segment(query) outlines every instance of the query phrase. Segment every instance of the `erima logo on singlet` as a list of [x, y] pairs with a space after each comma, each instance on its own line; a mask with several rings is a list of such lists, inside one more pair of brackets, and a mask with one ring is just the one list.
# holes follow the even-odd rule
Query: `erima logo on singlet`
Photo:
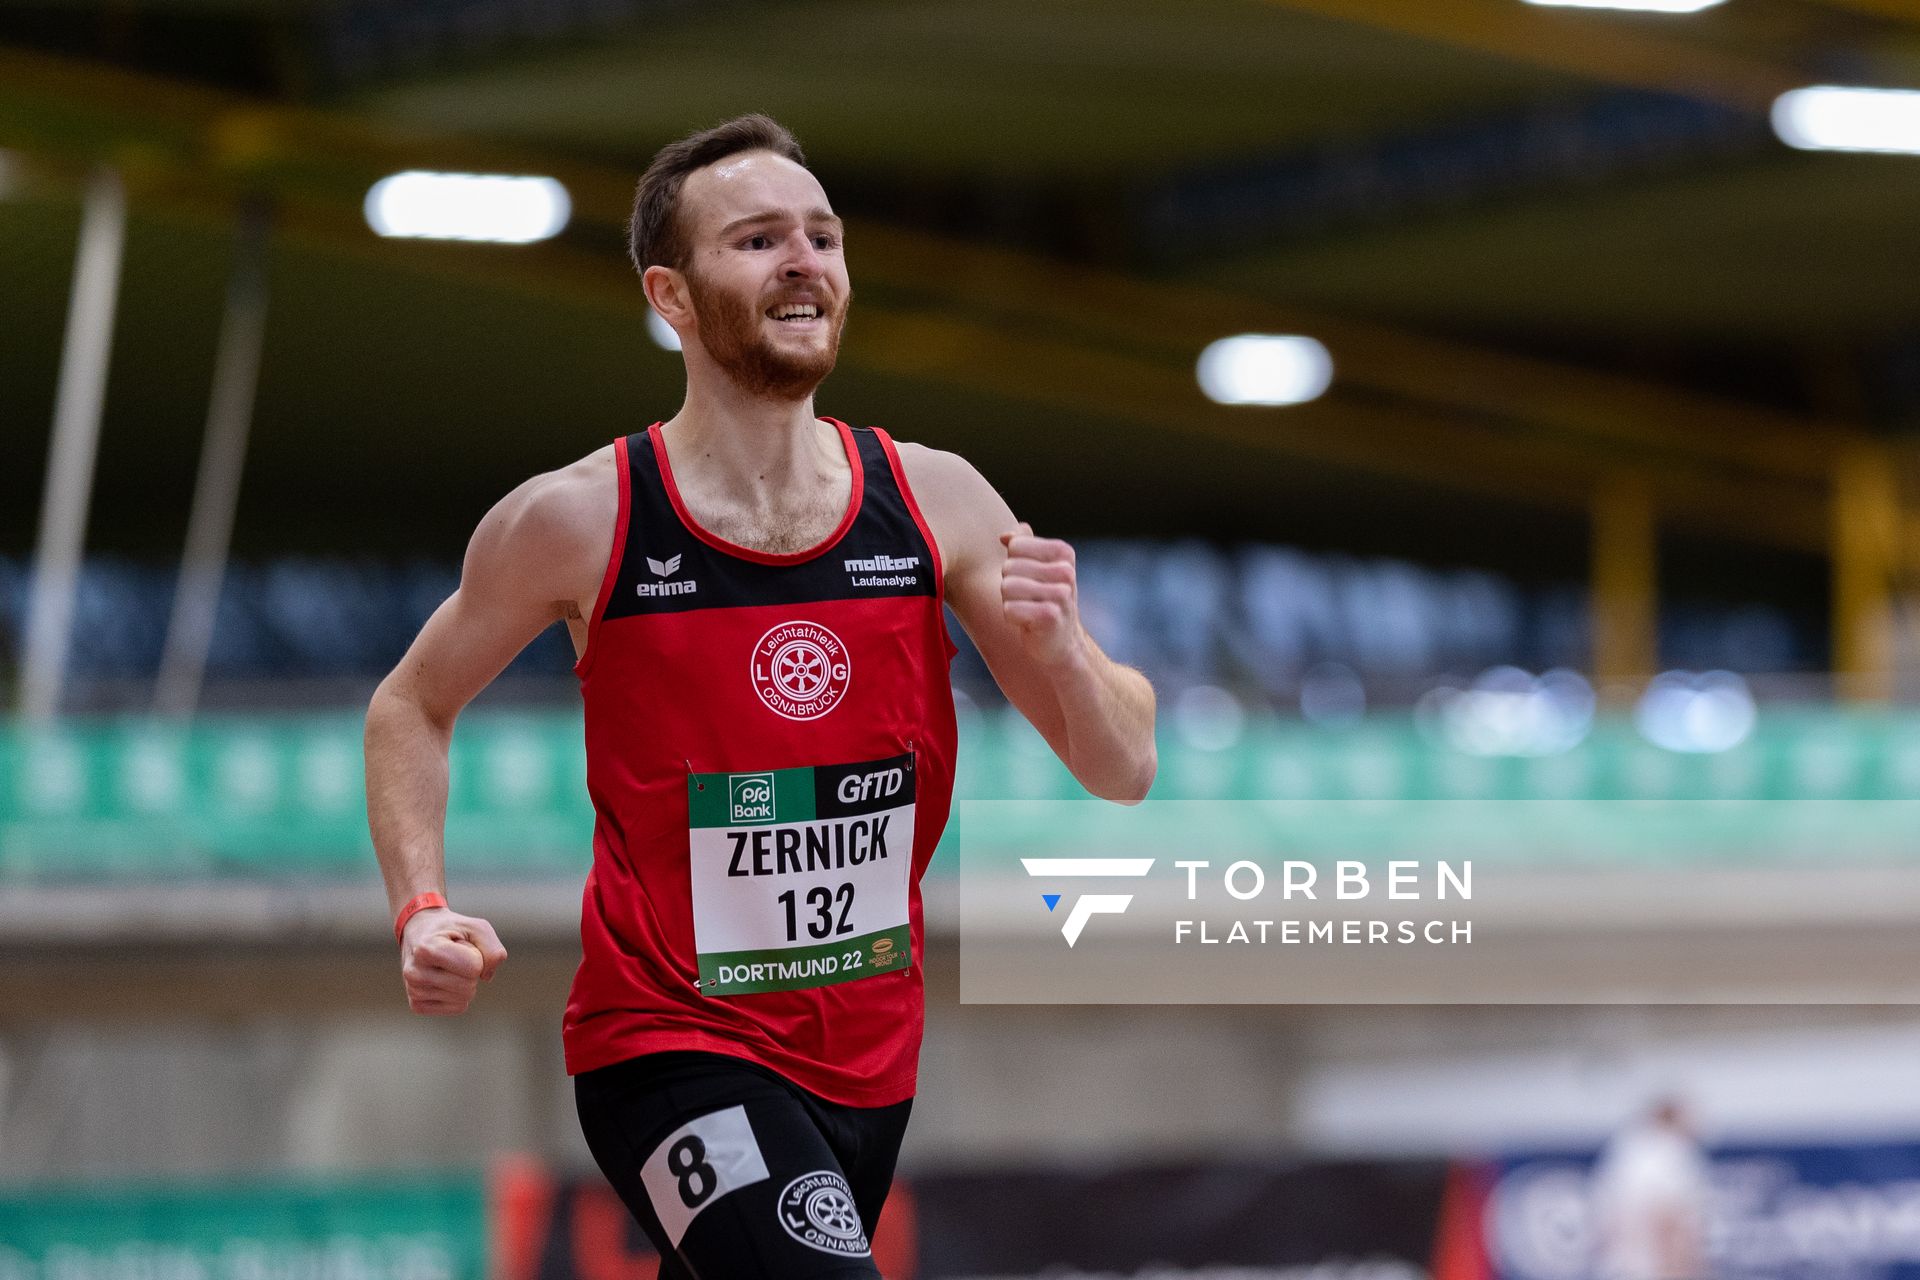
[[[637, 583], [635, 589], [640, 597], [662, 597], [696, 593], [698, 584], [692, 580], [677, 582]], [[677, 572], [682, 562], [682, 555], [677, 553], [664, 561], [645, 556], [646, 565], [658, 577], [668, 577]]]
[[864, 572], [868, 573], [905, 570], [917, 567], [920, 562], [918, 556], [896, 557], [883, 554], [868, 558], [850, 558], [843, 561], [846, 572]]

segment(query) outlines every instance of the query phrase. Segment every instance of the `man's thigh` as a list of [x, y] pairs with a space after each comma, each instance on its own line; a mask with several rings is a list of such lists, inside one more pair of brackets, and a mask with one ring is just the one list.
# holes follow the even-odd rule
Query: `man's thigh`
[[755, 1070], [713, 1055], [661, 1055], [662, 1063], [643, 1059], [576, 1079], [576, 1099], [586, 1140], [607, 1179], [662, 1253], [662, 1276], [690, 1275], [698, 1280], [876, 1278], [861, 1208], [878, 1209], [865, 1186], [858, 1205], [844, 1167], [799, 1096]]

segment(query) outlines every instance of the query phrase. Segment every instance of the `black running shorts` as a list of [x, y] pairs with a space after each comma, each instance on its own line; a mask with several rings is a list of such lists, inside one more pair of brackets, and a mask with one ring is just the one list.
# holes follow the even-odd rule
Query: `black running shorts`
[[679, 1051], [651, 1054], [575, 1076], [576, 1104], [587, 1143], [608, 1181], [661, 1252], [661, 1280], [806, 1280], [880, 1276], [870, 1256], [870, 1239], [890, 1187], [912, 1100], [876, 1109], [827, 1102], [756, 1063], [721, 1055]]

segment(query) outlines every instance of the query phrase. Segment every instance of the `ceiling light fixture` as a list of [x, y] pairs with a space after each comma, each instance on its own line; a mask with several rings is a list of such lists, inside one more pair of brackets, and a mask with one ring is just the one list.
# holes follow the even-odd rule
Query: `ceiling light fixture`
[[1725, 0], [1526, 0], [1526, 3], [1544, 7], [1561, 7], [1678, 14], [1694, 13], [1722, 4]]
[[566, 226], [572, 206], [566, 190], [556, 179], [541, 177], [415, 171], [394, 174], [379, 181], [367, 192], [364, 215], [372, 229], [382, 236], [480, 242], [526, 244], [550, 238]]
[[1920, 91], [1811, 85], [1782, 94], [1772, 106], [1771, 117], [1775, 133], [1788, 145], [1805, 150], [1829, 150], [1894, 154], [1920, 154]]
[[1232, 405], [1295, 405], [1320, 397], [1332, 382], [1333, 365], [1328, 349], [1314, 338], [1292, 335], [1243, 334], [1214, 341], [1201, 353], [1196, 372], [1201, 390], [1216, 403]]

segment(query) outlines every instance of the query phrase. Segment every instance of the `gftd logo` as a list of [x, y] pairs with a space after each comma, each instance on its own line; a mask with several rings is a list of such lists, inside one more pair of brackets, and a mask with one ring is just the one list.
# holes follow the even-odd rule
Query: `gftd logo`
[[[1022, 863], [1030, 876], [1043, 879], [1106, 877], [1142, 877], [1148, 873], [1154, 862], [1154, 858], [1022, 858]], [[1132, 902], [1132, 894], [1085, 894], [1074, 900], [1062, 925], [1062, 932], [1070, 948], [1075, 944], [1093, 914], [1122, 914]], [[1050, 913], [1056, 909], [1063, 895], [1056, 893], [1042, 893], [1042, 898]]]

